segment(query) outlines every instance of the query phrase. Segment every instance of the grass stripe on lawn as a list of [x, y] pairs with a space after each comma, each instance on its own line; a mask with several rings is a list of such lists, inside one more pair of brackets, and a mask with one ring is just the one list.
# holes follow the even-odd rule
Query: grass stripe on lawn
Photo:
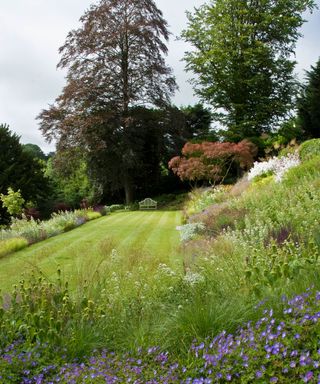
[[28, 273], [34, 269], [40, 270], [49, 277], [55, 274], [59, 265], [67, 278], [79, 272], [82, 267], [89, 263], [96, 263], [101, 257], [99, 250], [104, 242], [109, 241], [115, 249], [124, 254], [132, 249], [136, 249], [154, 255], [166, 257], [174, 253], [179, 242], [179, 237], [175, 227], [180, 223], [181, 215], [178, 211], [138, 211], [134, 212], [120, 212], [87, 223], [82, 226], [71, 231], [33, 245], [25, 249], [0, 259], [0, 288], [6, 290], [19, 281], [22, 273]]

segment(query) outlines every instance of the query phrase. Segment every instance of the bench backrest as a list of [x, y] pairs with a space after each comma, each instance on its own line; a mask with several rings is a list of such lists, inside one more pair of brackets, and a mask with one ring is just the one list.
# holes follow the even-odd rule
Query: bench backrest
[[157, 207], [157, 202], [153, 200], [150, 198], [145, 198], [145, 199], [140, 202], [139, 201], [139, 206], [140, 208]]

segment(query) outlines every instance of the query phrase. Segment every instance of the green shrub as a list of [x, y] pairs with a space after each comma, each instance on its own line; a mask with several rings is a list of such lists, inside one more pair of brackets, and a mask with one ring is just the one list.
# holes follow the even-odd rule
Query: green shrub
[[[157, 203], [157, 207], [158, 209], [169, 210], [179, 210], [183, 209], [187, 195], [186, 193], [180, 193], [176, 194], [172, 193], [170, 194], [164, 194], [152, 197], [152, 199], [156, 201]], [[139, 209], [139, 206], [137, 202], [137, 209]]]
[[37, 220], [32, 219], [28, 220], [24, 217], [21, 219], [14, 219], [8, 232], [8, 237], [22, 237], [26, 239], [30, 245], [40, 241], [41, 241], [47, 238], [47, 234], [44, 228], [40, 224]]
[[298, 184], [310, 182], [312, 180], [320, 177], [320, 155], [315, 156], [309, 160], [307, 160], [296, 167], [289, 169], [284, 177], [283, 182], [287, 187], [294, 187]]
[[252, 181], [253, 184], [257, 184], [261, 182], [263, 183], [261, 184], [267, 183], [274, 179], [274, 175], [272, 171], [268, 171], [268, 172], [262, 174], [255, 177], [254, 178]]
[[81, 225], [87, 221], [86, 214], [87, 214], [87, 210], [78, 210], [74, 211], [65, 211], [52, 214], [51, 218], [48, 222], [44, 222], [44, 226], [47, 226], [48, 224], [54, 228], [60, 233], [62, 232], [66, 232], [73, 229], [78, 226]]
[[[77, 210], [73, 212], [66, 211], [52, 214], [51, 219], [44, 221], [39, 221], [32, 218], [29, 221], [25, 216], [20, 219], [13, 219], [12, 223], [9, 229], [0, 231], [0, 240], [18, 237], [22, 237], [27, 239], [28, 243], [32, 244], [57, 235], [71, 230], [83, 224], [88, 220], [87, 215], [90, 211], [84, 210]], [[90, 212], [91, 219], [96, 218], [101, 216], [98, 212]]]
[[64, 227], [60, 225], [57, 224], [57, 220], [53, 217], [49, 220], [41, 222], [41, 226], [46, 233], [48, 238], [53, 237], [60, 234], [64, 232]]
[[2, 201], [2, 205], [6, 208], [10, 215], [16, 216], [21, 214], [23, 210], [23, 205], [25, 202], [21, 194], [21, 191], [19, 190], [15, 192], [11, 187], [10, 188], [9, 186], [7, 195], [0, 194], [0, 200]]
[[110, 205], [108, 208], [110, 209], [110, 212], [115, 212], [115, 211], [124, 209], [124, 205], [122, 204], [112, 204], [114, 205]]
[[306, 161], [311, 159], [315, 156], [320, 156], [320, 139], [311, 139], [302, 143], [299, 150], [299, 154], [302, 161]]
[[64, 232], [67, 232], [75, 228], [76, 228], [77, 225], [76, 224], [74, 221], [67, 221], [64, 226]]
[[105, 216], [109, 214], [110, 212], [109, 208], [107, 206], [103, 206], [98, 212], [100, 212], [102, 216]]
[[129, 205], [125, 207], [125, 209], [131, 211], [135, 211], [139, 210], [139, 203], [137, 202], [133, 202], [135, 203], [132, 203]]
[[22, 249], [28, 246], [28, 241], [24, 238], [19, 237], [21, 238], [13, 238], [4, 240], [0, 240], [0, 257], [2, 257]]
[[99, 212], [91, 211], [87, 211], [86, 213], [86, 217], [88, 221], [96, 219], [101, 217], [103, 215]]
[[278, 155], [279, 158], [288, 156], [290, 154], [294, 154], [297, 150], [297, 145], [293, 145], [291, 146], [287, 146], [280, 151]]
[[220, 203], [226, 200], [227, 195], [230, 190], [230, 186], [221, 185], [214, 188], [200, 189], [194, 189], [189, 195], [189, 200], [185, 206], [185, 216], [189, 217], [200, 212], [204, 210], [211, 205]]

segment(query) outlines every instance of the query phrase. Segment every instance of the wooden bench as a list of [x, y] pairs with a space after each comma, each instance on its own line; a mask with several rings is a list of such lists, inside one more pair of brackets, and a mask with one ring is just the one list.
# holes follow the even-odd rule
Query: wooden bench
[[157, 209], [157, 202], [153, 200], [150, 198], [146, 198], [140, 202], [139, 203], [139, 208], [140, 210], [147, 209], [145, 210], [152, 209]]

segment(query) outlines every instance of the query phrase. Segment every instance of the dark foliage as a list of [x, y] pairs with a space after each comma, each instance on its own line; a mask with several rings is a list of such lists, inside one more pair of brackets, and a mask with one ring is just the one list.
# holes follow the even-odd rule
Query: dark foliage
[[38, 145], [29, 143], [27, 144], [23, 144], [23, 150], [28, 153], [34, 158], [45, 161], [47, 158], [47, 157]]
[[302, 92], [298, 100], [298, 105], [297, 103], [299, 121], [302, 129], [304, 133], [307, 138], [320, 138], [320, 58], [315, 66], [312, 66], [310, 71], [307, 72], [307, 83], [303, 87]]
[[124, 189], [127, 203], [132, 201], [134, 188], [132, 171], [141, 160], [136, 154], [136, 148], [141, 145], [139, 132], [134, 131], [135, 126], [129, 113], [130, 107], [144, 105], [166, 105], [176, 86], [171, 70], [165, 63], [163, 56], [168, 52], [164, 41], [168, 40], [169, 33], [161, 12], [152, 0], [101, 0], [98, 4], [92, 5], [80, 19], [82, 24], [80, 28], [69, 33], [65, 43], [60, 49], [62, 57], [58, 67], [68, 69], [67, 83], [61, 95], [56, 99], [56, 103], [40, 114], [41, 130], [48, 140], [56, 138], [60, 147], [79, 146], [90, 153], [91, 163], [95, 162], [95, 170], [112, 168], [109, 181], [115, 187]]
[[[31, 201], [40, 207], [43, 205], [50, 191], [49, 189], [48, 182], [43, 173], [43, 165], [36, 159], [23, 149], [18, 136], [10, 131], [8, 125], [0, 125], [0, 193], [6, 194], [9, 186], [16, 190], [20, 189], [23, 197], [26, 201]], [[4, 223], [8, 221], [8, 216], [5, 210], [0, 206], [0, 222]]]

